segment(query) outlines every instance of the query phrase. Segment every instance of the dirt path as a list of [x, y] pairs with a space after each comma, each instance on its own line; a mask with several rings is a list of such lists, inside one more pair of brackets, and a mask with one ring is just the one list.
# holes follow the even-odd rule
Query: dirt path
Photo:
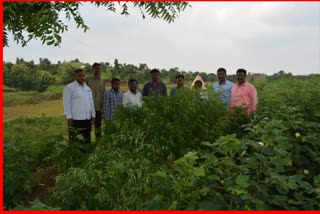
[[25, 206], [30, 206], [30, 202], [33, 202], [37, 197], [41, 200], [39, 201], [45, 202], [48, 197], [49, 195], [50, 197], [50, 189], [55, 186], [54, 177], [58, 175], [58, 171], [56, 167], [51, 166], [36, 172], [32, 175], [32, 185], [33, 187], [31, 193], [27, 195], [25, 203]]

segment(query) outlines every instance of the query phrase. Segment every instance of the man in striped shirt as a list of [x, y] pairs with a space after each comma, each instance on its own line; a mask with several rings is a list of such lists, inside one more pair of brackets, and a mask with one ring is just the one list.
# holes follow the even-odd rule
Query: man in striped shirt
[[123, 95], [121, 91], [119, 90], [120, 86], [120, 80], [117, 78], [113, 78], [111, 82], [111, 84], [112, 88], [110, 90], [106, 91], [105, 90], [103, 106], [104, 119], [107, 121], [109, 121], [113, 119], [113, 115], [119, 105], [122, 105]]

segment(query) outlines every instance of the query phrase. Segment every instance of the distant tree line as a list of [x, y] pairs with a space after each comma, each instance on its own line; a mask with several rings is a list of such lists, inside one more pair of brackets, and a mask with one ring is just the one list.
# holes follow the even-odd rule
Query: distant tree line
[[[22, 90], [35, 90], [40, 92], [45, 90], [50, 84], [67, 84], [74, 80], [74, 70], [78, 68], [83, 68], [87, 75], [91, 75], [91, 64], [81, 62], [77, 59], [63, 62], [59, 61], [55, 64], [46, 58], [40, 58], [38, 65], [33, 61], [26, 61], [22, 58], [17, 58], [15, 63], [9, 62], [4, 62], [4, 84], [9, 87], [18, 88]], [[116, 58], [113, 64], [106, 62], [99, 62], [101, 65], [102, 79], [110, 80], [115, 77], [119, 78], [122, 81], [126, 81], [131, 78], [135, 78], [140, 83], [144, 83], [150, 80], [150, 72], [152, 68], [149, 68], [147, 64], [141, 63], [137, 66], [132, 64], [120, 63]], [[184, 74], [186, 82], [191, 82], [199, 74], [205, 82], [212, 82], [216, 80], [216, 75], [212, 73], [186, 71], [181, 70], [175, 66], [175, 68], [165, 69], [161, 69], [161, 79], [165, 82], [175, 82], [175, 78], [177, 74]]]
[[[33, 61], [26, 61], [22, 58], [17, 58], [15, 63], [9, 62], [4, 62], [4, 85], [26, 91], [33, 90], [41, 92], [46, 90], [51, 84], [67, 84], [74, 80], [74, 70], [78, 68], [83, 68], [87, 75], [91, 75], [91, 64], [81, 62], [77, 59], [69, 61], [59, 61], [55, 64], [46, 58], [40, 58], [38, 65]], [[131, 78], [135, 78], [138, 82], [142, 84], [150, 80], [150, 70], [153, 68], [149, 68], [147, 64], [141, 63], [137, 66], [132, 64], [120, 63], [116, 58], [113, 64], [106, 62], [100, 62], [101, 66], [102, 78], [110, 81], [113, 77], [117, 77], [122, 81], [126, 81]], [[182, 70], [177, 67], [167, 69], [161, 69], [160, 67], [162, 81], [169, 83], [169, 82], [174, 83], [177, 74], [181, 74], [185, 76], [185, 82], [191, 82], [199, 74], [205, 82], [213, 82], [217, 80], [216, 73], [208, 73], [196, 71], [195, 72]], [[298, 79], [308, 78], [308, 76], [294, 76], [290, 73], [285, 73], [284, 71], [280, 71], [270, 76], [266, 76], [266, 81], [272, 81], [284, 78], [300, 78]], [[236, 75], [228, 75], [228, 79], [233, 82], [237, 81]]]

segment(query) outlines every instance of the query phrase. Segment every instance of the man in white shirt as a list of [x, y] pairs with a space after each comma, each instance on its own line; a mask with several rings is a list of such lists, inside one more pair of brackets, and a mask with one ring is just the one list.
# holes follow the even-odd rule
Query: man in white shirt
[[91, 123], [95, 123], [95, 111], [93, 99], [92, 92], [85, 82], [85, 72], [81, 69], [77, 69], [75, 72], [75, 81], [69, 84], [64, 88], [63, 93], [63, 97], [64, 113], [67, 119], [67, 123], [69, 127], [69, 138], [70, 142], [75, 142], [77, 138], [77, 135], [81, 134], [83, 138], [82, 143], [91, 143]]
[[129, 91], [123, 94], [123, 105], [126, 107], [136, 106], [141, 107], [142, 105], [142, 97], [141, 93], [137, 90], [138, 85], [136, 80], [135, 79], [131, 79], [128, 81], [128, 85]]

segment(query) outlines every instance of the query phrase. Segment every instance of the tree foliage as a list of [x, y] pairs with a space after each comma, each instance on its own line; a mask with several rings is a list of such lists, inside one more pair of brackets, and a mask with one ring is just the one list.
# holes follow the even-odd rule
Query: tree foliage
[[[39, 64], [35, 63], [33, 60], [27, 61], [22, 58], [17, 58], [15, 63], [7, 62], [3, 62], [4, 84], [7, 86], [24, 90], [32, 90], [43, 91], [51, 84], [67, 84], [74, 81], [74, 71], [79, 68], [83, 68], [87, 76], [93, 75], [92, 74], [91, 64], [82, 62], [78, 59], [67, 61], [52, 63], [48, 58], [39, 58]], [[116, 59], [112, 63], [106, 62], [99, 62], [101, 65], [101, 76], [103, 80], [110, 80], [115, 77], [125, 82], [132, 78], [136, 79], [141, 87], [152, 78], [150, 74], [151, 68], [146, 63], [138, 63], [138, 65], [124, 63]], [[196, 71], [184, 70], [177, 67], [167, 69], [159, 68], [161, 72], [160, 74], [161, 80], [166, 83], [176, 83], [176, 74], [182, 74], [185, 78], [185, 85], [188, 86], [195, 78], [199, 74], [205, 82], [211, 83], [205, 87], [211, 88], [211, 84], [217, 81], [217, 77], [214, 71], [211, 73], [200, 72]], [[304, 80], [312, 78], [313, 75], [297, 75], [293, 76], [291, 73], [279, 72], [265, 77], [268, 82], [277, 81], [283, 79], [299, 79]], [[234, 74], [228, 74], [228, 81], [237, 82], [237, 76]], [[314, 76], [319, 76], [318, 74], [314, 74]], [[27, 83], [30, 86], [26, 87]]]
[[45, 91], [49, 86], [51, 84], [55, 81], [55, 77], [47, 71], [43, 70], [36, 69], [31, 67], [26, 63], [22, 62], [24, 63], [19, 63], [12, 65], [11, 69], [7, 68], [11, 65], [8, 66], [4, 65], [4, 79], [5, 85], [27, 91], [32, 90], [38, 91], [41, 92]]
[[[4, 7], [3, 46], [8, 46], [8, 32], [12, 33], [15, 42], [23, 47], [32, 39], [41, 39], [42, 44], [58, 46], [61, 42], [61, 34], [68, 30], [68, 26], [63, 19], [72, 20], [76, 21], [77, 28], [81, 28], [85, 33], [89, 28], [85, 23], [79, 11], [79, 9], [82, 4], [79, 2], [5, 2]], [[177, 18], [179, 13], [186, 9], [189, 3], [183, 2], [134, 2], [132, 6], [140, 9], [143, 18], [145, 18], [147, 14], [153, 18], [159, 18], [164, 20], [169, 23], [173, 22]], [[129, 15], [128, 6], [128, 2], [93, 2], [91, 3], [98, 7], [105, 7], [108, 11], [117, 12], [116, 6], [120, 6], [120, 15]]]

